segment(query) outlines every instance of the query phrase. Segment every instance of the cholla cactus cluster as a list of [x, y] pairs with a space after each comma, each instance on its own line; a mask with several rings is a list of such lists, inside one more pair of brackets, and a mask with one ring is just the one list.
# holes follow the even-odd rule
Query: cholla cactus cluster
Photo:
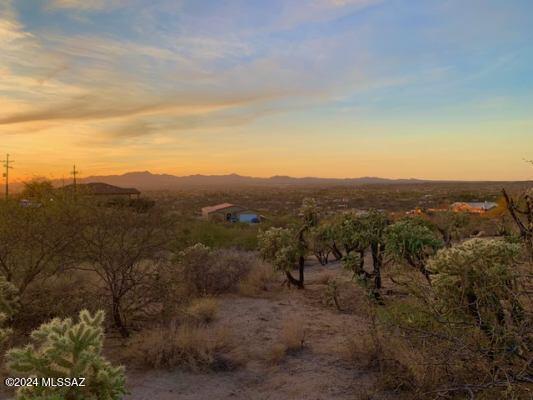
[[54, 319], [48, 323], [42, 325], [30, 335], [34, 343], [22, 348], [16, 348], [9, 351], [6, 356], [8, 368], [13, 372], [20, 374], [26, 377], [31, 376], [39, 378], [85, 378], [84, 387], [46, 387], [42, 385], [21, 388], [17, 393], [17, 400], [54, 399], [91, 400], [117, 400], [122, 398], [125, 393], [125, 384], [124, 371], [122, 367], [114, 367], [102, 357], [104, 312], [100, 311], [93, 316], [85, 310], [79, 313], [79, 322], [75, 323], [70, 319]]
[[6, 321], [16, 313], [18, 309], [19, 304], [18, 291], [16, 287], [12, 284], [10, 282], [6, 281], [4, 277], [0, 276], [0, 345], [6, 340], [11, 333], [11, 329], [5, 327]]
[[505, 353], [509, 357], [526, 351], [525, 340], [527, 335], [523, 334], [529, 329], [524, 313], [524, 308], [520, 295], [521, 291], [517, 262], [521, 249], [519, 245], [500, 240], [471, 239], [459, 245], [441, 251], [430, 261], [428, 266], [431, 271], [436, 309], [439, 310], [440, 319], [465, 326], [475, 326], [484, 333], [489, 342], [493, 352]]
[[260, 252], [263, 259], [270, 262], [276, 270], [283, 271], [289, 271], [293, 269], [297, 261], [300, 254], [299, 249], [294, 238], [294, 234], [290, 229], [284, 228], [270, 228], [269, 230], [260, 233], [258, 237]]

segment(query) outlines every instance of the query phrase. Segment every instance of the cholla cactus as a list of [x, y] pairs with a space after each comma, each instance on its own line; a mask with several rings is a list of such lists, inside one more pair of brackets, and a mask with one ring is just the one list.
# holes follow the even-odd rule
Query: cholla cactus
[[436, 234], [430, 227], [429, 223], [419, 218], [406, 218], [396, 222], [388, 227], [385, 232], [385, 239], [387, 252], [399, 261], [404, 262], [410, 266], [419, 270], [426, 277], [427, 281], [431, 284], [430, 272], [426, 266], [428, 260], [443, 244]]
[[300, 264], [300, 276], [298, 280], [291, 275], [291, 271], [298, 265], [299, 259], [303, 257], [305, 253], [305, 249], [295, 239], [295, 235], [292, 230], [285, 228], [279, 228], [273, 227], [264, 232], [260, 232], [258, 236], [259, 247], [260, 253], [263, 259], [271, 263], [275, 270], [285, 272], [289, 284], [293, 284], [300, 288], [303, 288], [303, 264]]
[[6, 356], [8, 368], [13, 372], [20, 374], [26, 377], [31, 376], [39, 379], [46, 378], [85, 378], [83, 387], [76, 386], [64, 387], [47, 387], [43, 385], [21, 388], [17, 393], [17, 400], [53, 399], [90, 400], [117, 400], [122, 398], [125, 393], [125, 384], [124, 371], [122, 367], [114, 367], [101, 356], [104, 335], [103, 330], [104, 312], [100, 311], [93, 316], [85, 310], [80, 312], [78, 324], [69, 319], [54, 319], [48, 323], [42, 325], [30, 335], [34, 343], [22, 348], [16, 348], [9, 351]]
[[433, 277], [435, 296], [439, 310], [444, 318], [457, 321], [472, 321], [494, 341], [497, 337], [509, 337], [524, 322], [523, 307], [520, 302], [518, 280], [519, 276], [516, 264], [520, 249], [518, 245], [508, 243], [502, 240], [471, 239], [461, 244], [448, 249], [442, 250], [429, 262], [429, 268]]
[[18, 291], [16, 287], [5, 279], [3, 276], [0, 276], [0, 345], [4, 342], [11, 333], [11, 329], [3, 327], [6, 320], [14, 315], [18, 309], [19, 304]]

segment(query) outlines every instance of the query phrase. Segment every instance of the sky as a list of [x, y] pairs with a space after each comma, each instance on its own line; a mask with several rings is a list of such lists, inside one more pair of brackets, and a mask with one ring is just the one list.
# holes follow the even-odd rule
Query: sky
[[0, 154], [10, 153], [14, 168], [10, 173], [16, 181], [34, 177], [67, 178], [74, 163], [84, 176], [147, 170], [178, 175], [235, 173], [263, 177], [275, 175], [334, 177], [373, 177], [478, 180], [520, 180], [533, 178], [533, 168], [523, 160], [533, 158], [533, 2], [529, 0], [61, 0], [0, 0]]

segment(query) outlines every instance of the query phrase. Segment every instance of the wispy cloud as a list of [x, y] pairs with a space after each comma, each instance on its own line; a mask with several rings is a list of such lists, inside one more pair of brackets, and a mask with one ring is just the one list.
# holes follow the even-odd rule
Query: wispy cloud
[[48, 0], [47, 8], [52, 9], [66, 9], [83, 10], [85, 11], [90, 10], [94, 11], [95, 10], [112, 9], [118, 7], [127, 3], [127, 0]]

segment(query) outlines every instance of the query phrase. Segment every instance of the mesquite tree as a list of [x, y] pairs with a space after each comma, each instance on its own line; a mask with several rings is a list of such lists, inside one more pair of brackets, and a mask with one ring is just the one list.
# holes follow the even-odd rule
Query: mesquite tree
[[92, 271], [101, 279], [107, 291], [111, 305], [111, 313], [115, 326], [124, 338], [130, 335], [127, 325], [126, 314], [142, 309], [153, 301], [150, 297], [152, 284], [159, 276], [158, 262], [162, 260], [162, 254], [172, 234], [172, 222], [157, 210], [151, 210], [146, 213], [139, 213], [128, 207], [115, 207], [95, 206], [88, 210], [87, 224], [82, 234], [79, 252], [82, 263], [77, 268]]
[[38, 279], [44, 279], [69, 266], [74, 261], [71, 256], [77, 242], [82, 224], [78, 218], [78, 205], [72, 198], [57, 196], [51, 199], [48, 197], [37, 203], [30, 203], [24, 207], [17, 201], [11, 200], [0, 202], [0, 274], [17, 287], [22, 298], [28, 286]]
[[[45, 399], [94, 400], [121, 400], [125, 394], [125, 382], [124, 369], [120, 367], [113, 367], [102, 355], [104, 332], [103, 328], [104, 314], [101, 310], [93, 316], [85, 310], [79, 313], [79, 322], [75, 323], [70, 319], [55, 319], [42, 325], [31, 334], [32, 344], [19, 348], [11, 349], [6, 355], [8, 369], [15, 374], [40, 379], [47, 379], [68, 378], [84, 385], [62, 386], [44, 385], [40, 380], [38, 385], [23, 387], [17, 391], [16, 400]], [[79, 380], [84, 377], [83, 383]]]
[[434, 255], [438, 249], [444, 246], [442, 242], [428, 224], [429, 223], [419, 218], [405, 218], [387, 227], [385, 231], [385, 242], [388, 253], [399, 261], [407, 263], [410, 266], [419, 270], [425, 277], [431, 285], [430, 272], [427, 268], [427, 262], [430, 256]]

